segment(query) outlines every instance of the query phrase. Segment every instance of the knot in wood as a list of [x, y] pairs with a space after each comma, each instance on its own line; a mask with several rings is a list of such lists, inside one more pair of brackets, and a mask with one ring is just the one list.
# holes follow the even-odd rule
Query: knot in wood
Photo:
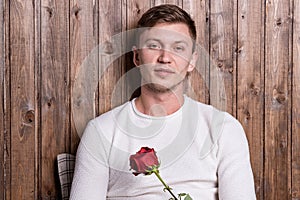
[[142, 10], [138, 9], [137, 10], [137, 14], [140, 14], [140, 11]]
[[52, 18], [54, 15], [54, 8], [52, 8], [48, 6], [46, 8], [45, 6], [47, 13], [48, 11], [49, 18]]
[[234, 68], [232, 66], [227, 69], [228, 73], [232, 74], [234, 70]]
[[47, 100], [47, 104], [49, 108], [51, 107], [55, 99], [56, 98], [52, 97]]
[[284, 104], [286, 101], [286, 96], [283, 92], [279, 91], [275, 88], [273, 91], [273, 99], [274, 99], [280, 104]]
[[35, 121], [35, 117], [34, 110], [28, 110], [25, 114], [25, 118], [24, 116], [25, 120], [25, 123], [31, 124], [32, 123]]
[[253, 84], [252, 82], [250, 85], [250, 93], [255, 96], [259, 95], [260, 91], [260, 88], [255, 86], [254, 82]]
[[283, 25], [282, 24], [282, 19], [280, 18], [279, 17], [276, 21], [276, 25], [279, 26]]
[[219, 62], [218, 63], [218, 67], [221, 68], [223, 67], [223, 63]]
[[104, 44], [104, 53], [109, 54], [113, 54], [114, 50], [113, 48], [113, 44], [110, 42], [106, 41]]
[[245, 109], [243, 113], [244, 113], [245, 117], [246, 120], [250, 120], [251, 116], [250, 112], [246, 109]]
[[243, 47], [241, 46], [239, 47], [235, 50], [236, 55], [237, 54], [241, 54]]
[[136, 5], [135, 4], [137, 14], [140, 14], [141, 8], [140, 10], [139, 6], [137, 2]]
[[72, 13], [74, 13], [74, 15], [76, 18], [77, 20], [79, 17], [79, 12], [81, 11], [81, 7], [80, 9], [77, 4], [72, 8]]

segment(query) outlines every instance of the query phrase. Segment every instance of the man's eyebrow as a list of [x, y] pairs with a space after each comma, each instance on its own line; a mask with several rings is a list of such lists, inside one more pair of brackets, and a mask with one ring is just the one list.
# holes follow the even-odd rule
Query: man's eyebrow
[[[162, 40], [155, 38], [150, 38], [146, 40], [145, 43], [149, 42], [150, 41], [162, 42], [160, 41]], [[177, 44], [180, 43], [185, 43], [183, 44], [188, 45], [188, 42], [184, 40], [179, 40], [172, 42]]]
[[185, 43], [183, 44], [188, 45], [188, 42], [184, 40], [179, 40], [181, 41], [175, 41], [174, 43], [178, 44], [179, 43]]
[[161, 42], [161, 40], [154, 38], [150, 38], [148, 39], [144, 42], [154, 41]]

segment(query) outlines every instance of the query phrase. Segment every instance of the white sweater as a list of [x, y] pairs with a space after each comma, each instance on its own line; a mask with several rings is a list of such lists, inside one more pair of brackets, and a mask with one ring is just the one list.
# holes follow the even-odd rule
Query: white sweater
[[194, 200], [251, 200], [256, 199], [255, 194], [253, 176], [250, 163], [248, 145], [246, 137], [242, 127], [239, 122], [227, 113], [218, 111], [212, 107], [195, 101], [185, 96], [184, 104], [178, 111], [165, 117], [154, 117], [140, 113], [135, 106], [134, 100], [126, 103], [90, 121], [86, 128], [77, 151], [76, 163], [70, 200], [156, 200], [160, 199], [167, 200], [172, 196], [167, 192], [163, 192], [163, 186], [154, 174], [149, 176], [142, 175], [134, 176], [130, 170], [129, 161], [129, 156], [136, 153], [142, 147], [147, 146], [155, 149], [161, 163], [160, 170], [160, 175], [171, 188], [174, 194], [183, 193], [189, 193]]

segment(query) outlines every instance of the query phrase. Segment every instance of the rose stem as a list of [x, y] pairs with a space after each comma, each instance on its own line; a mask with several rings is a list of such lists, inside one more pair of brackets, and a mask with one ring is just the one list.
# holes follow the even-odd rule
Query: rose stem
[[165, 187], [169, 192], [175, 199], [176, 200], [178, 200], [175, 195], [174, 195], [170, 189], [170, 187], [162, 180], [161, 176], [160, 176], [158, 171], [154, 171], [155, 174]]

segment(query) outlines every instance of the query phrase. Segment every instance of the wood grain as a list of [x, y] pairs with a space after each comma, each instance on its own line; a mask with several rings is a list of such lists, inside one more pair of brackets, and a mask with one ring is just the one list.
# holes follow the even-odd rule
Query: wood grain
[[182, 7], [183, 3], [183, 0], [154, 0], [154, 5], [169, 4], [174, 4], [180, 6], [178, 7]]
[[[138, 20], [141, 18], [142, 14], [146, 12], [151, 7], [155, 6], [155, 1], [145, 1], [131, 0], [126, 2], [126, 6], [124, 9], [125, 14], [126, 12], [126, 17], [124, 17], [125, 21], [123, 21], [123, 24], [126, 24], [126, 30], [130, 30], [134, 29], [137, 25]], [[126, 86], [128, 86], [127, 91], [129, 94], [129, 96], [135, 97], [139, 96], [140, 92], [140, 90], [135, 88], [140, 85], [140, 73], [137, 71], [133, 62], [133, 56], [132, 52], [125, 54], [125, 60], [124, 60], [126, 72], [128, 74], [130, 74], [128, 79], [129, 79]], [[135, 36], [134, 38], [134, 33], [130, 32], [126, 34], [126, 35], [124, 43], [129, 47], [126, 48], [131, 49], [134, 44]]]
[[[87, 77], [95, 84], [90, 111], [76, 117], [85, 125], [89, 118], [98, 115], [123, 102], [128, 100], [131, 95], [130, 80], [123, 83], [121, 79], [133, 66], [131, 54], [121, 55], [109, 66], [102, 66], [108, 61], [114, 60], [119, 50], [123, 50], [132, 38], [130, 34], [123, 34], [117, 44], [111, 36], [135, 28], [137, 21], [146, 10], [153, 6], [168, 3], [178, 5], [190, 13], [195, 20], [198, 34], [197, 42], [202, 48], [197, 65], [197, 69], [191, 76], [191, 87], [194, 91], [196, 100], [223, 107], [225, 100], [227, 104], [224, 109], [237, 117], [244, 127], [249, 142], [257, 199], [272, 200], [278, 199], [300, 200], [300, 95], [300, 5], [298, 0], [269, 0], [265, 1], [253, 0], [212, 1], [208, 0], [125, 0], [117, 1], [73, 0], [69, 1], [45, 0], [22, 1], [18, 0], [2, 0], [0, 4], [0, 162], [0, 199], [12, 200], [17, 199], [59, 199], [59, 189], [55, 161], [57, 154], [64, 152], [75, 153], [79, 140], [72, 109], [81, 104], [80, 96], [76, 96], [77, 89], [73, 87], [84, 61], [98, 45], [91, 62], [94, 66]], [[217, 70], [223, 77], [225, 91], [214, 90], [221, 78], [214, 75]], [[113, 96], [115, 89], [121, 89], [117, 96]], [[82, 87], [79, 91], [88, 91]]]
[[238, 112], [237, 117], [242, 124], [247, 135], [250, 148], [252, 168], [254, 172], [257, 199], [263, 199], [263, 167], [264, 145], [263, 141], [264, 121], [263, 115], [264, 111], [264, 28], [263, 30], [264, 22], [264, 4], [251, 1], [244, 0], [238, 2], [238, 45], [236, 49], [237, 59], [237, 99]]
[[273, 1], [267, 1], [266, 8], [266, 12], [265, 55], [265, 168], [264, 199], [268, 200], [281, 199], [290, 199], [290, 195], [288, 191], [290, 191], [290, 140], [290, 92], [289, 83], [291, 80], [289, 74], [290, 70], [291, 48], [291, 33], [292, 23], [290, 9], [290, 0], [275, 0]]
[[293, 27], [293, 57], [292, 64], [293, 68], [292, 75], [293, 79], [292, 88], [293, 86], [292, 95], [292, 144], [291, 142], [292, 148], [292, 200], [300, 200], [300, 100], [300, 43], [300, 5], [298, 0], [294, 0], [294, 6], [293, 11], [294, 15], [293, 22], [294, 22]]
[[11, 148], [10, 152], [11, 172], [11, 199], [34, 199], [35, 183], [34, 184], [35, 170], [35, 98], [35, 74], [34, 57], [35, 53], [34, 48], [34, 6], [32, 1], [20, 1], [14, 0], [10, 2], [10, 51], [11, 69], [10, 74], [11, 80], [10, 84], [11, 90]]
[[[5, 62], [5, 36], [4, 38], [5, 33], [5, 29], [4, 14], [0, 15], [0, 66], [0, 115], [0, 134], [1, 132], [0, 141], [0, 159], [1, 163], [3, 163], [2, 167], [0, 167], [0, 184], [1, 186], [5, 186], [4, 183], [4, 148], [5, 142], [4, 137], [5, 133], [4, 120], [5, 115], [4, 104], [4, 100], [5, 96], [4, 92], [5, 88], [4, 80]], [[5, 2], [1, 0], [0, 5], [0, 13], [4, 13], [5, 6]], [[2, 187], [0, 189], [0, 199], [4, 199], [5, 187]]]
[[210, 55], [213, 61], [210, 64], [210, 103], [220, 109], [228, 112], [234, 115], [236, 111], [233, 110], [233, 98], [235, 94], [234, 87], [236, 89], [233, 75], [234, 69], [234, 46], [236, 41], [234, 40], [235, 36], [234, 16], [235, 15], [234, 2], [232, 1], [211, 1], [210, 4]]
[[[34, 21], [35, 29], [35, 65], [35, 119], [35, 163], [34, 161], [35, 167], [35, 173], [34, 180], [35, 186], [34, 195], [34, 199], [41, 199], [41, 186], [40, 188], [41, 182], [41, 160], [42, 156], [41, 149], [41, 114], [41, 94], [40, 96], [42, 79], [41, 74], [41, 41], [41, 17], [35, 17]], [[34, 0], [35, 16], [41, 16], [41, 1], [39, 0]]]
[[191, 16], [194, 20], [196, 25], [197, 36], [196, 43], [198, 47], [196, 50], [198, 54], [198, 58], [197, 63], [195, 69], [191, 75], [190, 79], [191, 83], [191, 87], [190, 87], [188, 92], [189, 96], [194, 96], [194, 98], [201, 102], [205, 103], [209, 103], [209, 66], [210, 62], [209, 51], [209, 41], [210, 37], [209, 30], [210, 26], [209, 19], [209, 0], [204, 1], [192, 0], [183, 0], [183, 9], [187, 11]]
[[[125, 13], [122, 13], [122, 5], [120, 1], [106, 1], [99, 4], [99, 29], [100, 27], [99, 36], [99, 44], [101, 47], [98, 75], [99, 77], [99, 91], [98, 89], [99, 97], [99, 103], [98, 113], [100, 114], [109, 110], [112, 108], [112, 93], [114, 89], [115, 85], [124, 72], [124, 67], [120, 65], [122, 63], [118, 59], [109, 65], [106, 64], [112, 62], [117, 54], [118, 50], [120, 44], [116, 44], [113, 39], [116, 35], [122, 31], [122, 15]], [[115, 23], [110, 23], [113, 21]]]
[[3, 104], [0, 106], [3, 106], [3, 123], [4, 127], [3, 138], [3, 145], [1, 142], [1, 147], [3, 147], [3, 158], [2, 162], [4, 179], [3, 180], [3, 191], [2, 195], [4, 199], [9, 200], [11, 199], [11, 178], [10, 180], [11, 174], [11, 164], [10, 160], [11, 156], [11, 145], [10, 140], [11, 136], [10, 132], [11, 128], [10, 126], [11, 122], [11, 100], [10, 76], [11, 72], [9, 51], [10, 37], [9, 26], [10, 28], [10, 16], [9, 12], [10, 8], [8, 1], [2, 1], [3, 3], [3, 31], [1, 36], [3, 39], [4, 44], [3, 48], [4, 52], [3, 59], [2, 64], [3, 62], [3, 95]]
[[[99, 32], [98, 15], [98, 1], [88, 1], [72, 0], [70, 6], [70, 11], [71, 15], [70, 22], [70, 61], [72, 66], [70, 70], [71, 76], [71, 97], [73, 101], [71, 105], [72, 111], [75, 109], [78, 104], [76, 97], [74, 94], [79, 91], [73, 91], [83, 89], [81, 88], [75, 88], [76, 77], [78, 77], [82, 70], [84, 60], [87, 59], [90, 54], [94, 52], [94, 48], [98, 48], [98, 36]], [[81, 135], [83, 129], [90, 117], [88, 114], [82, 113], [79, 115], [74, 115], [75, 113], [71, 112], [72, 120], [71, 143], [71, 152], [75, 154], [79, 141], [79, 135]], [[94, 69], [97, 69], [99, 64], [98, 56], [94, 56], [95, 60], [91, 61], [96, 65]], [[79, 124], [74, 124], [82, 120], [83, 124], [81, 128]], [[99, 81], [98, 80], [98, 76], [95, 77], [95, 82]], [[98, 71], [95, 72], [96, 75], [97, 75]], [[76, 120], [73, 119], [76, 117]]]
[[70, 129], [70, 71], [69, 54], [70, 56], [69, 37], [69, 1], [43, 0], [41, 2], [41, 55], [42, 59], [41, 64], [41, 118], [41, 159], [41, 181], [41, 199], [58, 199], [58, 184], [55, 177], [56, 171], [55, 160], [57, 155], [70, 149], [70, 139], [69, 135]]

